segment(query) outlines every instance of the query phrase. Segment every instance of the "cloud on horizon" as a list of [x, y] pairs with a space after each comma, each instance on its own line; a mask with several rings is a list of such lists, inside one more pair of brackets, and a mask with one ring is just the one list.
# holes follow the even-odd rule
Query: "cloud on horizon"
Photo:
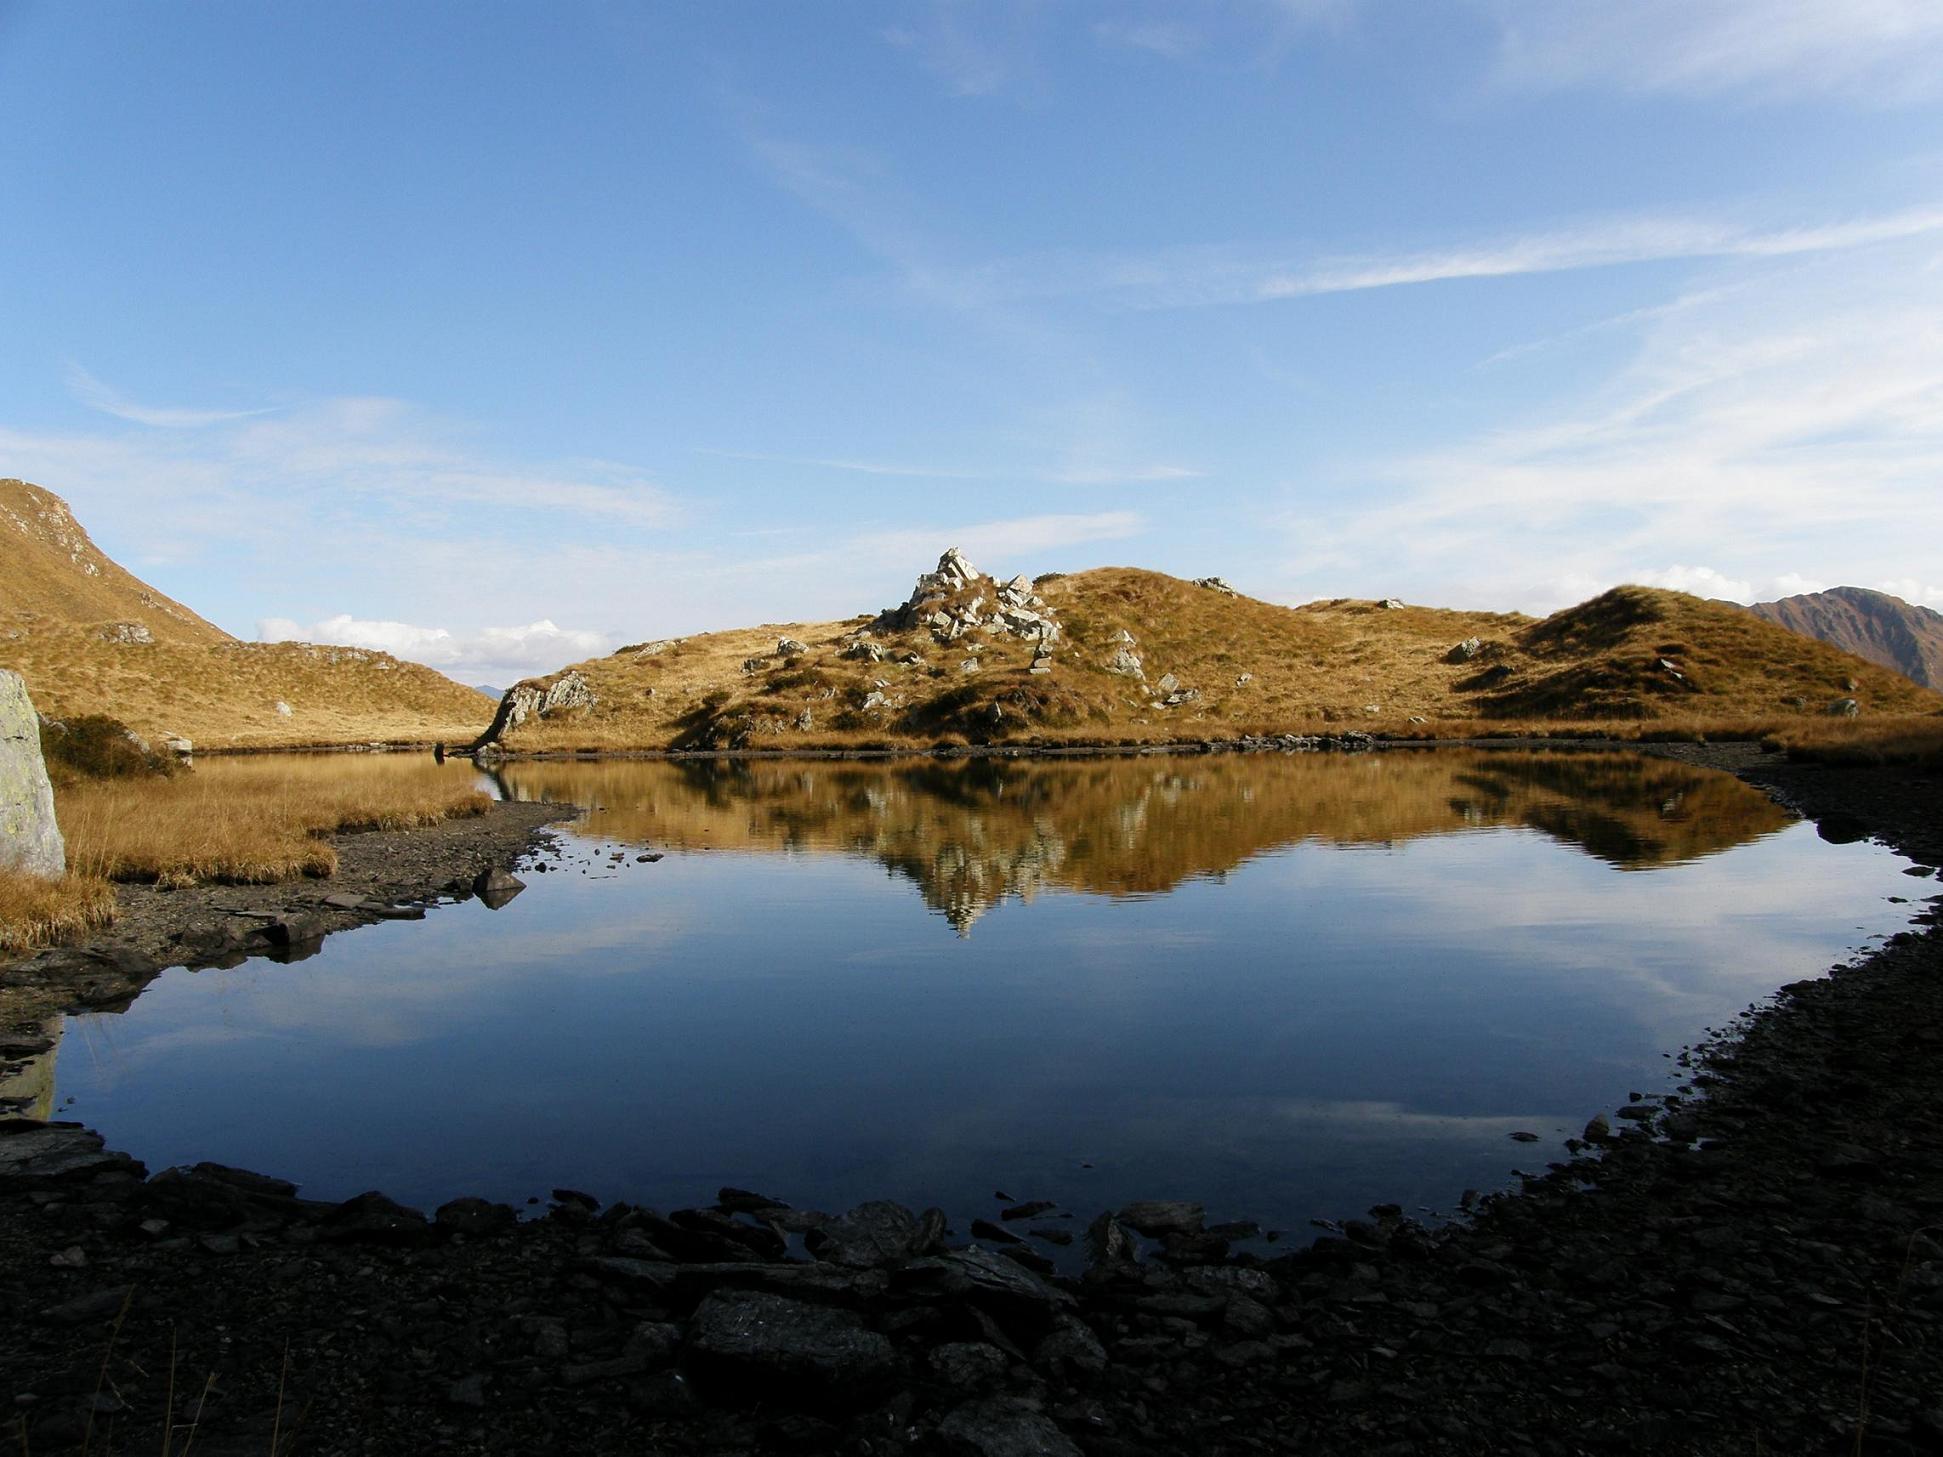
[[599, 632], [563, 629], [546, 618], [524, 626], [484, 628], [468, 635], [395, 621], [361, 619], [339, 613], [307, 626], [285, 618], [265, 618], [257, 624], [257, 640], [267, 642], [293, 641], [367, 648], [430, 666], [468, 683], [488, 678], [502, 688], [517, 679], [547, 673], [573, 662], [606, 653], [613, 646], [610, 638]]

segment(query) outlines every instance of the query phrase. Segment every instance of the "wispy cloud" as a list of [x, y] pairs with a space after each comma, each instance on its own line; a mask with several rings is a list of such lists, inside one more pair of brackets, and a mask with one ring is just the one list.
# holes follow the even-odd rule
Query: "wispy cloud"
[[[1851, 583], [1897, 573], [1925, 581], [1927, 543], [1943, 538], [1943, 499], [1933, 485], [1943, 474], [1943, 270], [1928, 239], [1910, 237], [1878, 248], [1792, 261], [1736, 264], [1734, 288], [1705, 287], [1650, 319], [1631, 360], [1604, 388], [1553, 415], [1411, 458], [1369, 465], [1370, 503], [1333, 518], [1305, 511], [1298, 530], [1297, 569], [1309, 575], [1363, 574], [1376, 562], [1413, 581], [1435, 583], [1443, 600], [1546, 609], [1633, 575], [1739, 597], [1788, 574]], [[1706, 567], [1667, 565], [1692, 560], [1697, 545], [1713, 558]]]
[[273, 413], [271, 408], [242, 409], [203, 409], [146, 405], [131, 400], [108, 385], [80, 364], [69, 361], [64, 370], [65, 381], [75, 398], [92, 409], [123, 420], [159, 428], [188, 429], [207, 427]]
[[903, 8], [905, 20], [881, 32], [882, 40], [911, 54], [955, 96], [986, 97], [1017, 88], [1036, 88], [1039, 75], [1038, 54], [1043, 5], [1036, 0], [910, 0]]
[[1258, 292], [1266, 300], [1446, 281], [1556, 272], [1642, 262], [1723, 257], [1768, 258], [1840, 250], [1943, 231], [1943, 208], [1918, 208], [1877, 216], [1817, 225], [1763, 230], [1712, 220], [1684, 218], [1622, 218], [1559, 231], [1540, 232], [1477, 246], [1393, 257], [1323, 263], [1262, 280]]
[[1093, 36], [1103, 44], [1148, 52], [1169, 60], [1183, 60], [1201, 50], [1206, 38], [1198, 28], [1177, 21], [1149, 20], [1107, 20], [1096, 22], [1092, 27]]
[[1737, 92], [1792, 101], [1807, 95], [1837, 96], [1877, 105], [1923, 100], [1943, 92], [1943, 8], [1928, 0], [1627, 0], [1625, 4], [1581, 4], [1544, 0], [1480, 0], [1484, 9], [1501, 28], [1500, 76], [1511, 85], [1557, 88], [1592, 84], [1646, 92], [1704, 95]]
[[1141, 253], [1073, 252], [1028, 255], [955, 269], [933, 267], [927, 285], [963, 307], [1014, 305], [1030, 300], [1091, 299], [1108, 308], [1173, 309], [1260, 303], [1453, 281], [1500, 278], [1679, 260], [1780, 258], [1841, 251], [1943, 232], [1943, 208], [1928, 206], [1805, 223], [1763, 224], [1718, 217], [1653, 215], [1596, 219], [1426, 249], [1347, 256], [1298, 257], [1294, 248], [1234, 243], [1174, 246]]

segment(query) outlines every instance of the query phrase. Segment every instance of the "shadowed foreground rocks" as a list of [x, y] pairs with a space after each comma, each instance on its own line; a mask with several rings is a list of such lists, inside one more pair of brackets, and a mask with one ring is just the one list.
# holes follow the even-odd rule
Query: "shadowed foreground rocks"
[[[1196, 1205], [1142, 1204], [1091, 1221], [1083, 1277], [1054, 1277], [1035, 1240], [1002, 1237], [1049, 1211], [1029, 1204], [969, 1240], [938, 1215], [875, 1202], [838, 1217], [790, 1208], [760, 1193], [723, 1189], [716, 1207], [660, 1214], [561, 1190], [543, 1219], [467, 1199], [425, 1216], [372, 1193], [337, 1205], [306, 1202], [286, 1182], [211, 1165], [149, 1174], [79, 1127], [13, 1122], [0, 1131], [0, 1410], [30, 1452], [159, 1450], [165, 1419], [205, 1453], [441, 1451], [790, 1452], [1016, 1454], [1490, 1452], [1943, 1453], [1943, 947], [1935, 880], [1911, 877], [1916, 926], [1870, 957], [1790, 988], [1731, 1039], [1687, 1056], [1691, 1092], [1635, 1101], [1587, 1128], [1589, 1140], [1509, 1193], [1484, 1199], [1464, 1225], [1425, 1230], [1384, 1205], [1307, 1249], [1272, 1258], [1239, 1252]], [[1771, 767], [1780, 793], [1833, 819], [1836, 809], [1935, 864], [1936, 781]]]

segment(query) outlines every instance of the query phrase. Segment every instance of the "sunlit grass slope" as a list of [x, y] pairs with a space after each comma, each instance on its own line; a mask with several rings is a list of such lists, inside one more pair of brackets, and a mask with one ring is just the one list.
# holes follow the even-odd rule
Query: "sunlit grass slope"
[[57, 790], [56, 811], [67, 840], [70, 869], [92, 877], [184, 885], [202, 882], [269, 882], [334, 873], [338, 857], [327, 837], [334, 832], [415, 827], [484, 813], [491, 801], [477, 789], [470, 765], [437, 765], [428, 756], [372, 755], [315, 760], [300, 756], [223, 760], [171, 778], [126, 778], [70, 782]]
[[346, 744], [388, 740], [425, 741], [470, 739], [491, 715], [487, 699], [431, 669], [367, 649], [241, 642], [137, 580], [100, 552], [58, 496], [18, 480], [0, 478], [0, 665], [22, 673], [38, 710], [49, 717], [106, 713], [153, 740], [183, 736], [202, 748]]
[[[1899, 675], [1731, 608], [1680, 593], [1625, 586], [1544, 619], [1342, 599], [1289, 609], [1151, 572], [1108, 567], [1034, 584], [1064, 626], [1049, 674], [1031, 674], [1032, 646], [1002, 634], [938, 643], [927, 629], [875, 632], [880, 662], [842, 655], [866, 619], [772, 626], [635, 645], [574, 666], [595, 695], [594, 705], [527, 720], [504, 738], [515, 752], [681, 748], [789, 749], [948, 742], [1049, 743], [1141, 742], [1350, 728], [1433, 737], [1549, 726], [1621, 733], [1730, 726], [1744, 736], [1821, 718], [1834, 701], [1853, 697], [1867, 723], [1943, 712], [1943, 699]], [[1124, 631], [1143, 662], [1144, 682], [1109, 669]], [[1157, 685], [1168, 674], [1194, 695], [1168, 707]], [[803, 643], [802, 652], [779, 652], [782, 637]]]

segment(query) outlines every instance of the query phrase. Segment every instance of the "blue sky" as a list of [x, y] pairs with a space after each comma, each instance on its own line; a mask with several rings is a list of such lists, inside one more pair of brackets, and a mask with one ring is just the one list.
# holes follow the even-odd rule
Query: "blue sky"
[[647, 636], [877, 609], [954, 542], [1002, 574], [1121, 563], [1225, 578], [1273, 601], [1351, 595], [1544, 612], [1630, 579], [1749, 599], [1850, 582], [1943, 606], [1943, 8], [1929, 0], [1256, 0], [293, 6], [0, 3], [0, 468], [66, 495], [106, 551], [229, 629], [385, 645], [472, 679], [503, 680]]

